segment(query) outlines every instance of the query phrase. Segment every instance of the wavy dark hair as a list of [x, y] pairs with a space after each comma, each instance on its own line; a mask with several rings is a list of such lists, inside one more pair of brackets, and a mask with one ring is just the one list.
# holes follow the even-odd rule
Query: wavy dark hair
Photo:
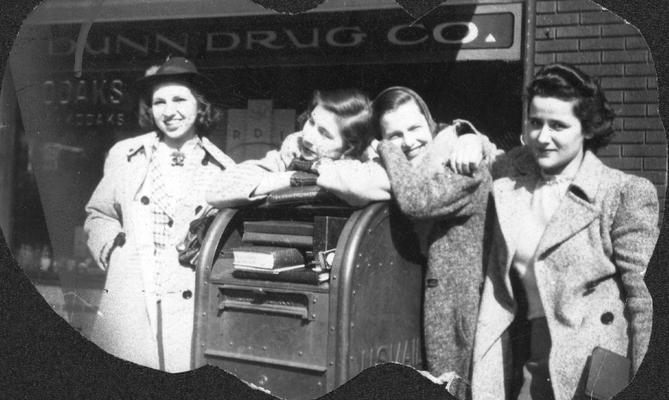
[[566, 101], [576, 101], [573, 112], [581, 123], [584, 134], [589, 134], [593, 137], [584, 139], [584, 148], [595, 152], [609, 143], [614, 133], [613, 122], [615, 114], [597, 80], [591, 77], [572, 65], [564, 63], [554, 63], [540, 69], [527, 89], [528, 106], [535, 96], [556, 98]]
[[[197, 135], [201, 137], [209, 135], [213, 129], [220, 122], [222, 113], [221, 109], [210, 102], [201, 92], [186, 81], [174, 80], [175, 81], [166, 81], [170, 83], [182, 84], [190, 89], [197, 102], [197, 115], [195, 121], [195, 131]], [[158, 129], [155, 123], [151, 108], [153, 90], [149, 90], [149, 92], [140, 97], [139, 101], [138, 120], [140, 127], [148, 131], [155, 130], [160, 138], [165, 134]]]
[[371, 102], [368, 96], [358, 89], [339, 89], [335, 90], [322, 91], [318, 90], [314, 91], [311, 102], [308, 109], [307, 116], [319, 105], [328, 111], [336, 115], [339, 125], [344, 144], [342, 155], [353, 158], [359, 158], [372, 141], [373, 135], [371, 128]]

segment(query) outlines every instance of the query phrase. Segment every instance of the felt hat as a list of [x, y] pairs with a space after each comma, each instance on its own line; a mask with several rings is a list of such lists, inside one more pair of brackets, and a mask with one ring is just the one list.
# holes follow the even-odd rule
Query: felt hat
[[134, 85], [135, 91], [140, 95], [150, 95], [153, 88], [158, 84], [166, 82], [183, 82], [188, 84], [203, 94], [208, 97], [216, 94], [216, 84], [210, 79], [198, 72], [197, 68], [193, 62], [183, 57], [170, 57], [161, 65], [157, 69], [154, 73], [150, 73], [136, 81]]

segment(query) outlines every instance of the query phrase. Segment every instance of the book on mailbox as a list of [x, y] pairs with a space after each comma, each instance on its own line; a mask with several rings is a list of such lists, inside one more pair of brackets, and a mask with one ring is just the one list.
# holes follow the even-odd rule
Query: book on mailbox
[[274, 275], [285, 274], [289, 272], [302, 270], [306, 270], [303, 264], [294, 265], [274, 268], [272, 269], [255, 267], [242, 265], [238, 264], [233, 264], [234, 272], [235, 273], [242, 271], [243, 272], [266, 276], [270, 275]]
[[309, 249], [313, 247], [313, 240], [312, 236], [274, 233], [270, 233], [245, 231], [242, 236], [242, 241], [246, 243], [251, 243], [260, 246], [281, 246], [296, 247], [305, 249]]
[[266, 270], [283, 269], [294, 266], [305, 266], [305, 258], [303, 253], [299, 249], [288, 247], [266, 246], [242, 246], [233, 248], [233, 266], [236, 267], [262, 269]]
[[321, 272], [305, 268], [300, 268], [278, 272], [273, 270], [269, 271], [263, 270], [262, 272], [256, 269], [250, 270], [237, 268], [231, 273], [237, 278], [262, 280], [292, 282], [297, 283], [316, 284], [316, 285], [329, 280], [330, 274], [329, 272]]
[[298, 221], [270, 220], [263, 220], [259, 221], [244, 221], [243, 225], [245, 233], [248, 232], [291, 235], [312, 236], [314, 229], [314, 223], [310, 222]]

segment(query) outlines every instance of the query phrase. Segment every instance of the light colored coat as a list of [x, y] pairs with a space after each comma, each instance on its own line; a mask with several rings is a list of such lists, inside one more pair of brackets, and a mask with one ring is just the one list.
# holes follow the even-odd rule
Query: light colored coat
[[[586, 151], [583, 162], [565, 197], [549, 222], [538, 246], [535, 266], [538, 289], [552, 341], [549, 364], [552, 387], [557, 400], [585, 398], [586, 363], [594, 348], [599, 346], [631, 358], [634, 373], [638, 369], [647, 349], [652, 324], [652, 301], [643, 279], [658, 236], [658, 203], [656, 190], [647, 180], [606, 167], [593, 153]], [[497, 158], [493, 171], [493, 189], [497, 222], [494, 228], [475, 337], [473, 360], [472, 393], [474, 399], [501, 399], [508, 391], [511, 362], [507, 329], [515, 317], [516, 307], [509, 276], [519, 226], [517, 222], [524, 210], [529, 208], [533, 189], [540, 176], [539, 169], [530, 153], [523, 147]]]
[[[185, 237], [190, 221], [205, 213], [208, 208], [203, 196], [189, 196], [188, 204], [179, 204], [175, 211], [173, 229], [168, 240], [168, 258], [175, 262], [161, 267], [161, 289], [156, 289], [151, 209], [141, 201], [148, 196], [146, 181], [153, 146], [157, 141], [157, 135], [153, 132], [119, 142], [112, 147], [105, 162], [104, 174], [86, 207], [87, 217], [84, 227], [88, 235], [88, 247], [101, 267], [107, 267], [102, 249], [108, 248], [120, 231], [126, 234], [126, 243], [112, 251], [109, 261], [105, 289], [100, 302], [98, 315], [90, 339], [112, 355], [154, 368], [159, 368], [157, 338], [156, 291], [161, 291], [164, 346], [166, 357], [166, 370], [177, 371], [190, 369], [190, 347], [175, 349], [170, 343], [188, 343], [192, 333], [193, 297], [185, 298], [184, 292], [194, 293], [194, 271], [179, 264], [175, 246]], [[233, 161], [206, 139], [202, 137], [202, 147], [208, 155], [208, 161], [198, 168], [196, 185], [210, 185], [218, 178], [222, 170], [234, 165]], [[183, 320], [183, 315], [190, 315], [191, 320]]]

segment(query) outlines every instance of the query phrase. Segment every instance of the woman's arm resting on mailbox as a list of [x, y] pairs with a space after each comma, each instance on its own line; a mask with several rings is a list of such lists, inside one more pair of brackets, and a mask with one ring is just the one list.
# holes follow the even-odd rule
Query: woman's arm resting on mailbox
[[316, 169], [318, 173], [317, 184], [331, 192], [341, 199], [354, 206], [363, 206], [371, 202], [390, 200], [390, 183], [386, 172], [379, 159], [375, 158], [364, 161], [352, 159], [328, 160], [321, 160], [317, 165]]
[[478, 197], [489, 195], [485, 189], [490, 183], [489, 173], [483, 168], [477, 170], [473, 176], [460, 175], [454, 172], [445, 164], [443, 146], [435, 137], [435, 142], [431, 143], [419, 165], [413, 167], [399, 148], [388, 141], [382, 141], [378, 148], [389, 176], [394, 196], [402, 212], [414, 218], [421, 219], [428, 219], [436, 217], [454, 217], [471, 215], [478, 210], [479, 204], [484, 204]]
[[111, 149], [105, 161], [103, 176], [85, 207], [87, 216], [84, 225], [84, 229], [88, 236], [87, 244], [90, 251], [101, 269], [108, 268], [109, 259], [116, 237], [123, 232], [122, 221], [122, 214], [120, 206], [116, 199], [117, 185], [122, 185], [124, 177], [114, 172], [120, 170], [120, 162], [124, 160], [124, 151], [116, 144]]
[[260, 160], [249, 160], [234, 166], [222, 172], [216, 186], [209, 188], [206, 194], [206, 199], [209, 204], [219, 209], [246, 205], [257, 200], [264, 199], [271, 191], [290, 186], [290, 178], [293, 172], [287, 170], [279, 151], [273, 150]]

